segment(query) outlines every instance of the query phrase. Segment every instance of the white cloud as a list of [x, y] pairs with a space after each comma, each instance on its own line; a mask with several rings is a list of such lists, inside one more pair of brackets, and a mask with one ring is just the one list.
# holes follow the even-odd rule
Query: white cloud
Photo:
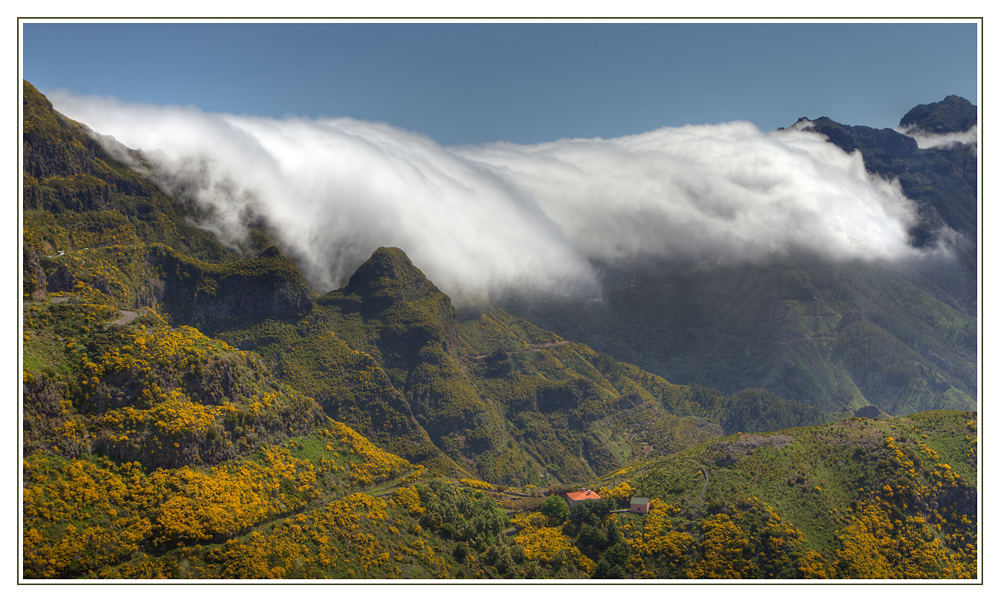
[[899, 258], [917, 253], [907, 245], [907, 230], [915, 219], [915, 209], [895, 185], [868, 176], [860, 154], [847, 155], [818, 135], [794, 129], [766, 133], [745, 122], [671, 128], [615, 139], [563, 140], [537, 145], [494, 144], [445, 148], [428, 138], [384, 124], [345, 119], [262, 118], [204, 113], [191, 108], [126, 105], [113, 100], [57, 93], [48, 95], [58, 110], [129, 147], [152, 151], [171, 178], [195, 185], [198, 201], [216, 209], [221, 218], [212, 227], [231, 238], [242, 235], [240, 219], [249, 208], [270, 220], [318, 288], [338, 287], [379, 246], [399, 246], [438, 285], [450, 294], [486, 294], [509, 287], [547, 291], [597, 286], [593, 263], [613, 264], [644, 259], [688, 259], [724, 262], [757, 261], [808, 250], [838, 260]]
[[915, 139], [919, 148], [924, 149], [938, 147], [945, 147], [957, 144], [965, 144], [978, 145], [978, 127], [974, 125], [964, 132], [930, 133], [920, 130], [912, 126], [895, 128], [897, 132], [911, 137]]

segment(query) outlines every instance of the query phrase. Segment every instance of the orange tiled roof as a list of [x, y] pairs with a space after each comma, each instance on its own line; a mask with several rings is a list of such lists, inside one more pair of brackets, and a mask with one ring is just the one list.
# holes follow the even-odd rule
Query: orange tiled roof
[[571, 499], [575, 501], [579, 501], [591, 499], [601, 499], [599, 495], [592, 491], [586, 490], [588, 491], [573, 492], [569, 492], [565, 495]]

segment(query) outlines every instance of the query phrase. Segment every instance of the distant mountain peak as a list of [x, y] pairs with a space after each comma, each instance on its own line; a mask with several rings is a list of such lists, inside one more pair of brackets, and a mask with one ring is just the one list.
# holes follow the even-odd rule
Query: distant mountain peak
[[919, 105], [910, 110], [901, 120], [899, 124], [900, 128], [938, 134], [965, 132], [977, 124], [977, 107], [966, 99], [955, 95], [949, 95], [943, 101], [924, 105]]

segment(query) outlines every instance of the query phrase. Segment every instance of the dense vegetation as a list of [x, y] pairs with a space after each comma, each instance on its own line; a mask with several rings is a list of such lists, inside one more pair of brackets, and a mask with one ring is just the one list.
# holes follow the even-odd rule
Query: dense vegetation
[[[757, 387], [680, 385], [615, 358], [633, 353], [617, 339], [601, 354], [496, 307], [461, 311], [397, 249], [378, 249], [343, 289], [318, 295], [260, 228], [249, 245], [229, 250], [189, 223], [193, 209], [125, 165], [131, 151], [118, 149], [114, 158], [80, 125], [67, 120], [25, 81], [21, 416], [21, 551], [26, 579], [306, 579], [975, 578], [977, 573], [977, 414], [950, 410], [891, 417], [868, 406], [870, 418], [850, 418], [851, 410], [876, 400], [893, 414], [929, 407], [970, 408], [975, 358], [966, 354], [975, 320], [913, 287], [886, 306], [884, 296], [902, 291], [882, 276], [798, 271], [754, 275], [773, 295], [745, 288], [744, 317], [778, 316], [757, 330], [734, 322], [709, 329], [698, 312], [654, 310], [644, 283], [608, 301], [631, 307], [672, 352], [670, 363], [706, 377], [677, 382], [713, 383], [714, 375], [759, 369], [740, 361], [746, 342], [783, 349], [793, 368]], [[833, 387], [845, 407], [798, 395], [797, 377]], [[702, 366], [682, 355], [715, 337], [731, 351]], [[568, 507], [561, 494], [580, 487], [595, 489], [602, 499]], [[659, 292], [678, 307], [714, 303], [671, 293], [665, 275]], [[652, 499], [650, 514], [623, 513], [633, 495]], [[644, 342], [639, 325], [620, 317], [608, 324]], [[653, 313], [671, 313], [685, 328], [662, 330]], [[591, 306], [574, 309], [604, 337]]]

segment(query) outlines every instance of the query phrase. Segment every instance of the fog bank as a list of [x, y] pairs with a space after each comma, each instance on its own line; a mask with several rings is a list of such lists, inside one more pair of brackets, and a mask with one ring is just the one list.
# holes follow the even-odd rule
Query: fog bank
[[866, 174], [861, 154], [846, 154], [819, 135], [793, 128], [767, 133], [746, 122], [666, 128], [616, 139], [567, 139], [536, 145], [497, 143], [467, 147], [443, 147], [428, 137], [385, 124], [348, 119], [267, 118], [205, 113], [195, 108], [125, 104], [112, 99], [54, 93], [47, 95], [60, 112], [129, 147], [144, 150], [164, 175], [164, 187], [182, 183], [197, 202], [214, 211], [214, 222], [202, 225], [230, 242], [245, 236], [245, 216], [251, 211], [265, 218], [319, 290], [337, 288], [379, 246], [399, 246], [429, 278], [451, 295], [485, 295], [511, 288], [545, 293], [596, 290], [595, 263], [625, 266], [639, 261], [683, 259], [723, 263], [758, 262], [806, 251], [836, 260], [895, 260], [920, 253], [907, 245], [907, 231], [916, 221], [916, 209], [897, 186]]

